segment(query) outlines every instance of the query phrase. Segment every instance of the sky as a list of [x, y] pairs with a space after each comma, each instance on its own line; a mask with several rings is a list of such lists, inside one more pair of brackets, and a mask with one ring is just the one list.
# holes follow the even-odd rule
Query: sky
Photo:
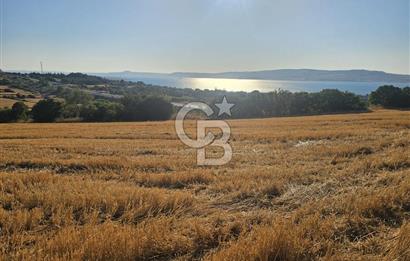
[[293, 68], [332, 69], [359, 69], [380, 70], [393, 73], [410, 74], [409, 0], [194, 0], [6, 0], [0, 0], [0, 23], [1, 33], [0, 70], [40, 70], [40, 60], [44, 65], [44, 70], [68, 72], [110, 72], [126, 70], [144, 72], [172, 72], [179, 71], [212, 72]]

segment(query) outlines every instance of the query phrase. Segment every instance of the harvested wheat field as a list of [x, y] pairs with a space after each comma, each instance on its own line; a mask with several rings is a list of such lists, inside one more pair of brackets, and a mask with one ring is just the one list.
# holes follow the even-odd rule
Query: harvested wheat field
[[[1, 124], [0, 129], [0, 249], [2, 259], [51, 260], [264, 260], [410, 260], [410, 112], [382, 110], [371, 113], [229, 121], [232, 131], [231, 143], [234, 154], [230, 164], [217, 167], [197, 167], [196, 152], [179, 141], [175, 133], [173, 122], [119, 123]], [[187, 127], [193, 131], [194, 122], [190, 122]]]

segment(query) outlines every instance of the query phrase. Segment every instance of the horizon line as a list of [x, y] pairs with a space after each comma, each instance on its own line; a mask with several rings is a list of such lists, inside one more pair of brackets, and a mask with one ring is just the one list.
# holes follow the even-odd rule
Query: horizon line
[[[233, 73], [242, 72], [264, 72], [268, 71], [289, 70], [305, 70], [328, 71], [360, 71], [377, 72], [391, 74], [399, 75], [410, 76], [410, 70], [406, 75], [405, 73], [389, 72], [381, 70], [369, 69], [358, 68], [352, 69], [328, 69], [306, 68], [282, 68], [278, 69], [272, 69], [238, 70], [233, 70], [214, 72], [183, 71], [160, 72], [156, 71], [135, 71], [127, 69], [123, 70], [113, 71], [83, 71], [77, 70], [79, 71], [73, 70], [43, 70], [44, 73], [82, 73], [86, 74], [107, 73], [130, 73], [153, 74], [165, 74], [186, 73], [211, 74]], [[41, 73], [41, 70], [19, 69], [4, 69], [0, 68], [0, 71], [7, 72], [33, 73], [37, 73], [37, 72]]]

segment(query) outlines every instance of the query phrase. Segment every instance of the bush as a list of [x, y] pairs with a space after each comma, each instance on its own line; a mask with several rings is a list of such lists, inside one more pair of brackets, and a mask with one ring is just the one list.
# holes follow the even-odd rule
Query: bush
[[53, 99], [45, 99], [47, 100], [42, 100], [35, 104], [31, 111], [33, 119], [36, 122], [52, 122], [56, 120], [61, 115], [63, 106], [60, 102], [52, 100]]
[[0, 123], [5, 123], [10, 122], [12, 118], [11, 115], [11, 109], [4, 108], [6, 109], [0, 109]]

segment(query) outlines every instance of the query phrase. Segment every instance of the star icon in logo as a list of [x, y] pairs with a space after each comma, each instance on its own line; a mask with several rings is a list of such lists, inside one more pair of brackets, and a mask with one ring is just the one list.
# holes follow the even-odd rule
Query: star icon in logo
[[230, 116], [231, 116], [231, 109], [235, 104], [228, 103], [228, 102], [225, 95], [223, 98], [223, 99], [222, 103], [216, 103], [215, 106], [217, 106], [219, 109], [218, 117], [219, 116], [223, 115], [221, 114], [226, 114]]

